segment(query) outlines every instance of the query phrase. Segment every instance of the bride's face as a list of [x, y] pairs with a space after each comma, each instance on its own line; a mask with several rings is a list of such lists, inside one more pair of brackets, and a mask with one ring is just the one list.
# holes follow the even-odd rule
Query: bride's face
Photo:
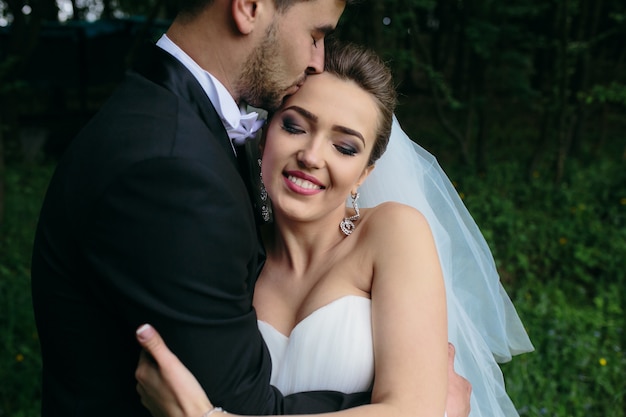
[[311, 75], [297, 93], [288, 98], [272, 119], [268, 129], [263, 155], [262, 173], [264, 182], [273, 204], [274, 211], [292, 219], [314, 220], [334, 211], [343, 218], [346, 197], [357, 190], [372, 168], [366, 165], [374, 143], [379, 113], [373, 98], [352, 81], [342, 80], [329, 73]]

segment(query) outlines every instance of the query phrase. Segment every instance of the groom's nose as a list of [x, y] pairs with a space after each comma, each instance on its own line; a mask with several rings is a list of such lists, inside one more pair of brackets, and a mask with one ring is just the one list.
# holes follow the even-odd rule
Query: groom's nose
[[309, 64], [307, 68], [307, 74], [317, 74], [323, 72], [324, 66], [324, 53], [325, 49], [323, 40], [317, 43], [317, 47], [313, 47]]

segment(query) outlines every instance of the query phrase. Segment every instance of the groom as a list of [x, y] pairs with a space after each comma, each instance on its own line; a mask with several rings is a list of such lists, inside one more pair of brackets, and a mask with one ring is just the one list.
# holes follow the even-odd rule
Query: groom
[[251, 302], [257, 272], [259, 247], [250, 200], [238, 169], [233, 141], [243, 139], [261, 125], [252, 116], [240, 114], [239, 105], [246, 103], [271, 110], [279, 105], [284, 96], [296, 92], [307, 74], [323, 70], [324, 38], [334, 28], [344, 8], [346, 0], [189, 0], [179, 2], [182, 9], [165, 36], [141, 52], [137, 64], [105, 105], [72, 142], [54, 174], [41, 211], [32, 258], [32, 294], [43, 359], [42, 416], [147, 416], [135, 390], [134, 372], [139, 352], [133, 333], [140, 323], [149, 322], [157, 327], [181, 360], [190, 368], [215, 403], [241, 414], [295, 413], [329, 411], [368, 402], [368, 394], [308, 393], [285, 397], [268, 384], [272, 364], [259, 332]]

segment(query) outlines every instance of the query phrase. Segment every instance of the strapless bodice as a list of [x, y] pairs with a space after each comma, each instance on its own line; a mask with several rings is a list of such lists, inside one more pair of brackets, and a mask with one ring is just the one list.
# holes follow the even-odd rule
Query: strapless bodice
[[347, 393], [360, 392], [370, 389], [373, 381], [374, 365], [373, 344], [371, 322], [371, 300], [363, 297], [350, 295], [342, 297], [316, 310], [297, 324], [289, 336], [284, 335], [269, 324], [259, 320], [258, 325], [270, 352], [272, 363], [272, 374], [271, 383], [285, 395], [297, 392], [320, 390], [329, 390]]

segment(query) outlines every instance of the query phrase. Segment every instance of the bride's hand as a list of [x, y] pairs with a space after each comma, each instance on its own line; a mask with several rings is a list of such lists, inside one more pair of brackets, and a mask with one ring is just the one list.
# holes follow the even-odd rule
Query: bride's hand
[[446, 413], [447, 417], [468, 417], [470, 412], [470, 401], [472, 389], [471, 385], [468, 380], [455, 372], [454, 367], [455, 347], [449, 342], [448, 349], [448, 392], [446, 406]]
[[137, 339], [143, 348], [139, 360], [135, 375], [138, 382], [137, 390], [141, 397], [142, 404], [151, 412], [154, 417], [195, 417], [202, 416], [206, 411], [211, 409], [212, 405], [196, 378], [190, 372], [168, 348], [157, 331], [151, 325], [143, 325], [137, 329]]

